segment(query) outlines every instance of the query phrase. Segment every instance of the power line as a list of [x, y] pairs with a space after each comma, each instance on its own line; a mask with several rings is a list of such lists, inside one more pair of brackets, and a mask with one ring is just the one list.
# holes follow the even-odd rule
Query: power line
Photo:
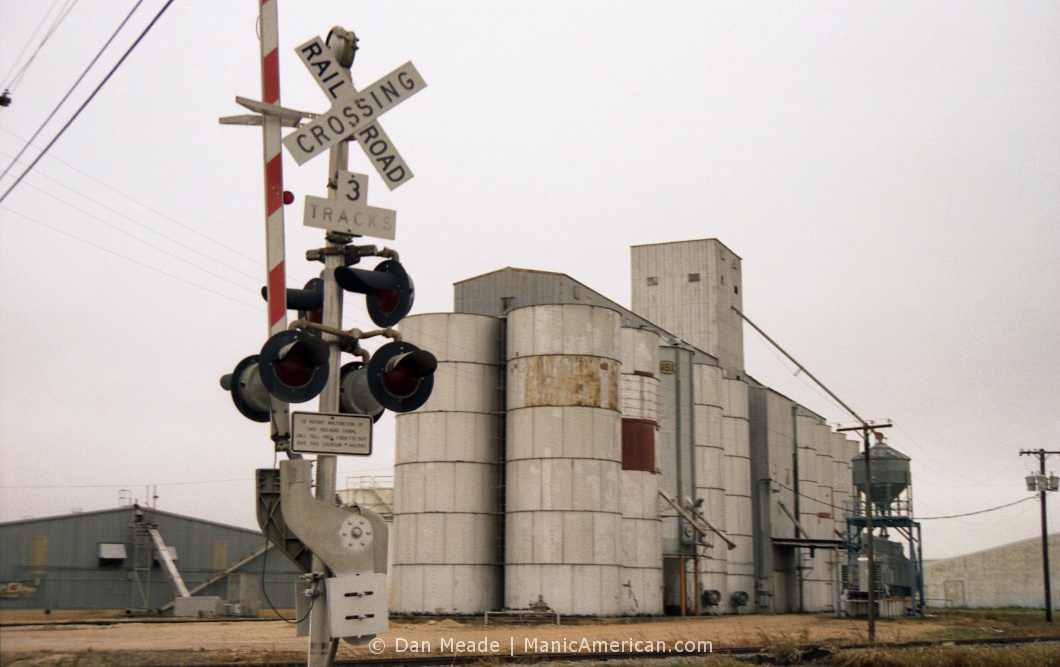
[[[112, 228], [116, 231], [196, 269], [200, 270], [234, 286], [254, 292], [254, 288], [236, 282], [216, 272], [198, 265], [162, 247], [140, 238], [123, 229], [55, 196], [31, 184], [29, 186], [41, 193], [100, 223]], [[253, 280], [253, 276], [248, 276]]]
[[168, 0], [165, 4], [113, 67], [73, 115], [28, 167], [5, 192], [0, 198], [1, 204], [13, 190], [65, 132], [122, 64], [175, 0]]
[[[923, 517], [915, 516], [911, 517], [914, 521], [936, 520], [960, 518], [992, 512], [1009, 507], [1031, 500], [1035, 500], [1037, 496], [1029, 496], [1022, 499], [995, 507], [966, 513], [952, 515], [928, 517]], [[774, 480], [777, 485], [786, 490], [791, 491], [802, 498], [812, 501], [824, 506], [832, 509], [833, 511], [843, 509], [827, 501], [824, 501], [801, 492], [796, 492], [793, 488]]]
[[[5, 89], [9, 90], [14, 88], [21, 80], [36, 57], [50, 38], [76, 5], [79, 0], [67, 0], [67, 3], [63, 6], [41, 41], [28, 60], [15, 75]], [[46, 18], [57, 3], [53, 3], [52, 7], [48, 11], [45, 15]], [[26, 52], [24, 48], [22, 53]], [[37, 29], [39, 30], [40, 24]]]
[[134, 484], [62, 484], [40, 485], [20, 485], [0, 486], [4, 490], [27, 489], [60, 489], [105, 488], [122, 488], [146, 486], [156, 486], [160, 487], [239, 482], [254, 481], [249, 478], [217, 479], [144, 484], [140, 483]]
[[22, 148], [0, 175], [1, 181], [20, 158], [55, 115], [88, 73], [124, 26], [140, 6], [144, 0], [137, 0], [137, 2], [81, 74], [59, 102], [30, 138], [25, 143]]
[[916, 517], [917, 520], [924, 521], [929, 520], [950, 519], [959, 518], [987, 513], [992, 512], [1019, 504], [1031, 500], [1036, 500], [1037, 496], [1029, 496], [1022, 499], [1009, 503], [995, 507], [977, 511], [953, 515], [929, 517]]
[[4, 210], [63, 235], [153, 271], [192, 286], [198, 288], [247, 307], [260, 311], [265, 307], [259, 307], [204, 286], [193, 282], [182, 277], [162, 270], [149, 264], [140, 261], [87, 240], [4, 206], [0, 206]]
[[[158, 216], [220, 247], [244, 258], [256, 264], [261, 263], [259, 259], [246, 254], [215, 239], [176, 219], [161, 212], [104, 182], [64, 160], [54, 155], [48, 155], [50, 159], [58, 162], [70, 169]], [[5, 132], [20, 141], [25, 141], [24, 138], [5, 128], [0, 127], [0, 131]], [[64, 185], [68, 189], [87, 198], [92, 199], [85, 195]], [[43, 176], [54, 182], [58, 181], [38, 171]]]
[[[260, 277], [224, 263], [205, 253], [153, 229], [149, 226], [76, 190], [41, 172], [36, 172], [41, 176], [110, 212], [125, 219], [144, 230], [152, 233], [173, 244], [242, 275], [257, 283], [261, 282]], [[28, 186], [35, 189], [42, 194], [110, 227], [121, 233], [190, 265], [212, 274], [228, 282], [232, 281], [208, 270], [191, 263], [172, 252], [147, 241], [113, 224], [93, 215], [69, 202], [60, 198], [54, 194], [29, 183]], [[5, 151], [0, 151], [0, 155], [7, 155]]]
[[41, 18], [37, 25], [32, 32], [16, 58], [13, 61], [11, 67], [4, 75], [3, 80], [8, 81], [10, 77], [29, 48], [37, 34], [41, 29], [47, 19], [51, 14], [55, 6], [59, 4], [60, 0], [54, 0], [52, 4]]

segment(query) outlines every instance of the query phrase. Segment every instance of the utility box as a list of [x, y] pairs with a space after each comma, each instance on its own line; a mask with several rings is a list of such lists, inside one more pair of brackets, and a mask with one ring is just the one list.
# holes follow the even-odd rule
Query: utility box
[[173, 608], [175, 617], [204, 617], [213, 616], [217, 614], [222, 603], [220, 596], [202, 596], [200, 597], [178, 597], [174, 599], [174, 606]]
[[332, 637], [350, 638], [382, 634], [388, 632], [387, 581], [386, 573], [367, 574], [355, 573], [326, 578], [328, 611]]
[[228, 576], [227, 587], [228, 592], [227, 603], [230, 616], [257, 617], [260, 611], [260, 602], [261, 580], [260, 575], [249, 573], [233, 573]]

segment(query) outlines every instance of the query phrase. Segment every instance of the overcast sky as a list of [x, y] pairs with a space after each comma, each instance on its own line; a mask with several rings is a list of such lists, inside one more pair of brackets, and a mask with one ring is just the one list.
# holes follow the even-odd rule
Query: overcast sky
[[[326, 99], [294, 54], [294, 47], [337, 24], [357, 31], [361, 45], [352, 76], [363, 87], [410, 59], [429, 86], [382, 121], [416, 178], [389, 193], [357, 147], [351, 147], [350, 170], [370, 174], [369, 204], [398, 210], [397, 248], [418, 289], [414, 313], [452, 310], [452, 282], [507, 266], [563, 272], [628, 306], [630, 245], [716, 237], [744, 259], [744, 311], [864, 418], [895, 421], [890, 444], [913, 458], [915, 507], [922, 518], [993, 508], [1028, 496], [1023, 477], [1035, 464], [1020, 448], [1060, 449], [1060, 308], [1060, 4], [1053, 2], [523, 2], [280, 2], [281, 100], [288, 107], [322, 112]], [[113, 507], [123, 487], [143, 501], [146, 485], [158, 485], [158, 508], [237, 525], [254, 527], [253, 471], [275, 461], [266, 426], [242, 419], [217, 381], [266, 340], [261, 130], [218, 125], [217, 117], [245, 113], [233, 97], [261, 98], [256, 3], [177, 0], [39, 165], [0, 206], [0, 521]], [[0, 113], [0, 164], [7, 166], [134, 4], [80, 0], [30, 66]], [[925, 557], [951, 556], [1038, 534], [1038, 507], [1028, 502], [985, 515], [924, 522]], [[326, 162], [317, 159], [299, 167], [285, 154], [284, 183], [299, 199], [287, 209], [288, 284], [298, 287], [320, 270], [303, 253], [322, 244], [321, 231], [301, 226], [302, 196], [325, 196]], [[854, 422], [747, 327], [746, 367], [753, 376], [836, 422]], [[0, 85], [8, 84], [21, 52], [52, 3], [0, 1]], [[147, 0], [35, 144], [46, 144], [161, 7], [162, 0]], [[394, 423], [389, 415], [377, 426], [374, 456], [339, 459], [339, 488], [350, 475], [392, 473]], [[350, 296], [344, 325], [371, 328], [360, 298]], [[24, 168], [20, 163], [0, 183], [3, 191]], [[1060, 493], [1049, 504], [1060, 530]]]

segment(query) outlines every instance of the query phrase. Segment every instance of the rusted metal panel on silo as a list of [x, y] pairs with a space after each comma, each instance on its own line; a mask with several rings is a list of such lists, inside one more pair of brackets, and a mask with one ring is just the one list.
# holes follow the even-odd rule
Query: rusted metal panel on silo
[[618, 410], [619, 364], [614, 360], [595, 356], [573, 355], [544, 355], [515, 359], [509, 363], [509, 407], [570, 406], [594, 407]]
[[656, 422], [649, 420], [623, 418], [622, 423], [622, 469], [627, 470], [633, 470], [655, 472], [655, 433], [657, 426]]

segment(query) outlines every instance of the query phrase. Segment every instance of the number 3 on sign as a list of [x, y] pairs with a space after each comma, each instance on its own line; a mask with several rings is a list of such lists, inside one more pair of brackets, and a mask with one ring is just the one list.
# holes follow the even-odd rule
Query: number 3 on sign
[[338, 198], [346, 202], [364, 204], [367, 198], [368, 177], [364, 174], [353, 173], [344, 171], [340, 171], [338, 175]]

